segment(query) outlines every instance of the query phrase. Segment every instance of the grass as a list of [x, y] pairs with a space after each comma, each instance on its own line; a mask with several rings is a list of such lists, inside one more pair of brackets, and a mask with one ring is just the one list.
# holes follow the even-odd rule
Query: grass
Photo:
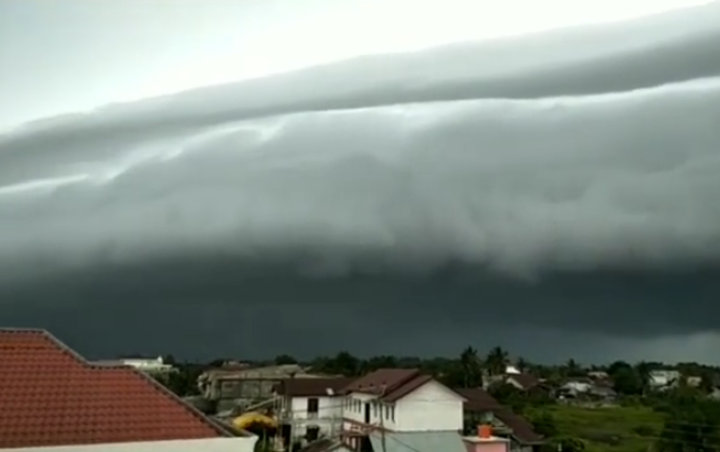
[[582, 439], [586, 445], [586, 452], [645, 452], [649, 450], [649, 446], [655, 442], [663, 425], [663, 415], [643, 406], [624, 406], [597, 408], [589, 408], [561, 405], [554, 405], [536, 409], [537, 411], [551, 414], [561, 435]]

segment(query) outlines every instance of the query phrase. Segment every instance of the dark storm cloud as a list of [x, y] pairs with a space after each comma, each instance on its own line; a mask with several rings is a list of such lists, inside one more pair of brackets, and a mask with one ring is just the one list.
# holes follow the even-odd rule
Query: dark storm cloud
[[[148, 262], [136, 267], [89, 270], [36, 284], [14, 286], [11, 294], [0, 290], [0, 297], [12, 296], [17, 303], [6, 319], [19, 324], [43, 319], [41, 324], [95, 357], [112, 350], [120, 352], [179, 350], [185, 357], [236, 356], [262, 357], [283, 351], [306, 357], [346, 348], [364, 353], [445, 354], [455, 353], [460, 345], [471, 343], [487, 347], [501, 342], [516, 352], [555, 361], [569, 357], [560, 350], [572, 348], [567, 339], [597, 332], [639, 340], [660, 335], [686, 335], [702, 331], [716, 331], [720, 307], [715, 301], [720, 289], [720, 269], [650, 272], [644, 271], [566, 272], [549, 274], [534, 283], [490, 274], [482, 268], [451, 264], [428, 275], [377, 275], [359, 274], [330, 278], [299, 277], [292, 267], [247, 267], [246, 263], [219, 259], [184, 260], [177, 262]], [[564, 332], [551, 343], [528, 343], [528, 337], [538, 336], [537, 327]], [[593, 349], [592, 336], [586, 342], [585, 357]], [[103, 338], [88, 343], [87, 337]], [[608, 357], [595, 350], [596, 356]]]
[[338, 338], [331, 347], [356, 345], [379, 352], [390, 337], [404, 351], [430, 347], [426, 331], [438, 332], [435, 351], [480, 335], [493, 336], [504, 328], [550, 328], [638, 337], [713, 331], [718, 308], [712, 304], [720, 292], [720, 177], [720, 59], [715, 58], [720, 7], [716, 5], [636, 23], [512, 42], [445, 48], [418, 54], [365, 58], [302, 72], [102, 109], [94, 113], [33, 123], [0, 138], [0, 315], [5, 323], [40, 323], [72, 338], [102, 337], [90, 352], [180, 341], [188, 352], [207, 356], [209, 349], [280, 350], [292, 335], [294, 350], [321, 349], [328, 335]]

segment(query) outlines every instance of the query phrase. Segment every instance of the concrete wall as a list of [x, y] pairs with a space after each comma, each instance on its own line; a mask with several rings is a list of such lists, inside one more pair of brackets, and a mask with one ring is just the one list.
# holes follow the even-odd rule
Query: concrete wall
[[314, 397], [318, 399], [318, 413], [314, 417], [307, 412], [308, 400], [313, 397], [293, 397], [290, 402], [287, 408], [290, 412], [286, 413], [293, 418], [293, 437], [305, 436], [308, 426], [316, 426], [320, 428], [319, 436], [330, 436], [340, 430], [342, 422], [344, 397], [326, 397]]
[[231, 438], [221, 438], [143, 442], [109, 443], [102, 444], [22, 448], [0, 449], [15, 452], [199, 452], [253, 452], [255, 444], [258, 439], [255, 435], [251, 437]]
[[393, 404], [386, 404], [377, 401], [375, 396], [357, 393], [353, 393], [349, 395], [343, 409], [343, 417], [351, 422], [345, 422], [344, 429], [351, 430], [353, 422], [365, 424], [365, 403], [370, 403], [370, 424], [393, 431], [462, 431], [463, 425], [463, 401], [461, 397], [438, 382], [430, 381]]
[[508, 441], [493, 441], [481, 442], [464, 440], [467, 452], [508, 452], [510, 449]]
[[432, 380], [396, 402], [395, 425], [394, 431], [462, 431], [463, 425], [463, 401], [461, 397], [438, 382]]

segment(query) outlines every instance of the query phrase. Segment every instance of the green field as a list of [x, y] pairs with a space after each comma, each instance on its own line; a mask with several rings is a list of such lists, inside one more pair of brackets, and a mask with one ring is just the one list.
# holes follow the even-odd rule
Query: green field
[[582, 439], [586, 443], [586, 452], [647, 452], [658, 436], [663, 424], [663, 415], [643, 406], [596, 408], [588, 408], [560, 405], [555, 405], [536, 409], [541, 412], [550, 413], [553, 417], [557, 428], [561, 435]]

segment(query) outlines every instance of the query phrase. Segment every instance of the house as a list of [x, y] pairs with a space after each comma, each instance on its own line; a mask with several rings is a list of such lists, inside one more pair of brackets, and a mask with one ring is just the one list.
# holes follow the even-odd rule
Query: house
[[605, 380], [599, 380], [595, 381], [589, 378], [580, 378], [567, 379], [557, 391], [557, 395], [559, 400], [566, 403], [579, 403], [584, 405], [589, 403], [594, 406], [598, 403], [605, 404], [611, 404], [615, 402], [617, 398], [617, 393], [611, 386], [610, 382]]
[[149, 374], [152, 375], [158, 375], [169, 374], [178, 370], [170, 364], [165, 363], [163, 357], [160, 356], [156, 358], [144, 358], [140, 357], [124, 358], [113, 360], [94, 361], [93, 363], [100, 365], [123, 366], [129, 366]]
[[252, 452], [258, 437], [213, 421], [185, 403], [146, 374], [127, 366], [104, 366], [88, 362], [45, 330], [11, 329], [0, 329], [0, 380], [2, 384], [0, 395], [0, 449], [8, 448], [18, 452], [181, 452], [193, 450]]
[[510, 451], [527, 452], [537, 450], [544, 442], [543, 438], [535, 432], [531, 424], [521, 416], [514, 414], [510, 409], [503, 406], [482, 388], [459, 388], [454, 390], [462, 395], [466, 400], [464, 404], [464, 415], [465, 421], [464, 434], [473, 433], [479, 424], [489, 425], [497, 436], [510, 440]]
[[242, 411], [254, 404], [273, 397], [273, 390], [280, 381], [291, 378], [316, 378], [320, 376], [310, 374], [302, 367], [296, 364], [259, 367], [249, 367], [245, 365], [228, 365], [207, 370], [198, 377], [198, 386], [204, 398], [218, 403], [218, 411]]
[[592, 380], [588, 378], [576, 378], [574, 379], [570, 379], [564, 382], [559, 389], [560, 397], [576, 397], [582, 394], [587, 394], [595, 386]]
[[323, 437], [332, 437], [338, 436], [342, 428], [343, 406], [344, 396], [341, 391], [354, 380], [350, 378], [301, 378], [282, 380], [276, 387], [277, 403], [276, 410], [279, 421], [286, 433], [283, 437], [293, 441], [302, 438], [310, 442]]
[[344, 389], [345, 397], [343, 408], [343, 433], [346, 443], [358, 451], [368, 439], [373, 449], [382, 446], [387, 447], [391, 442], [396, 449], [404, 443], [414, 445], [425, 444], [420, 451], [428, 450], [426, 446], [439, 441], [446, 452], [463, 452], [464, 448], [459, 434], [463, 426], [463, 404], [465, 400], [461, 395], [441, 384], [431, 376], [422, 374], [416, 369], [380, 369], [354, 381]]
[[520, 390], [524, 391], [528, 391], [538, 386], [540, 382], [537, 378], [529, 374], [525, 373], [519, 373], [517, 374], [509, 374], [504, 378], [504, 382], [513, 386]]
[[681, 376], [680, 372], [676, 370], [658, 369], [654, 370], [651, 370], [648, 375], [648, 383], [652, 389], [660, 390], [664, 390], [674, 386], [678, 383]]
[[605, 371], [593, 370], [595, 371], [589, 371], [587, 374], [588, 377], [594, 380], [598, 380], [605, 381], [609, 380], [609, 374]]

